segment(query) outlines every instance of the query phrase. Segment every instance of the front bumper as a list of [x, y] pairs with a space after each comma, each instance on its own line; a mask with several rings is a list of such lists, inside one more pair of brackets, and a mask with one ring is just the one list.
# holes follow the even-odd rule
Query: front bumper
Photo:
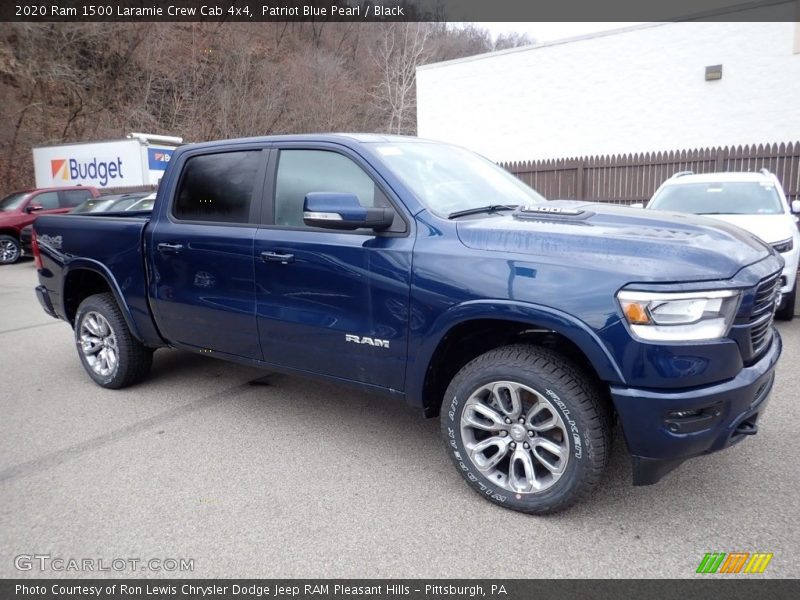
[[657, 482], [665, 475], [689, 458], [721, 450], [757, 432], [756, 421], [767, 404], [774, 380], [774, 370], [782, 350], [782, 340], [776, 330], [769, 349], [756, 363], [743, 369], [732, 379], [722, 383], [679, 391], [664, 391], [611, 386], [611, 393], [633, 461], [633, 473], [634, 485], [649, 485]]

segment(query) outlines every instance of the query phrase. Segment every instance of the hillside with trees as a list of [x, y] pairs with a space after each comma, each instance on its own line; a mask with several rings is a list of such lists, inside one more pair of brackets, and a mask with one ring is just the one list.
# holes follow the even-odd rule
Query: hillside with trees
[[416, 131], [415, 66], [533, 43], [526, 35], [512, 35], [493, 40], [487, 31], [470, 25], [461, 27], [436, 23], [377, 23], [289, 22], [285, 23], [167, 23], [3, 24], [0, 51], [0, 94], [3, 122], [0, 134], [0, 193], [33, 184], [31, 148], [40, 145], [119, 138], [132, 131], [182, 136], [187, 142], [244, 136], [327, 131], [370, 131], [412, 134]]

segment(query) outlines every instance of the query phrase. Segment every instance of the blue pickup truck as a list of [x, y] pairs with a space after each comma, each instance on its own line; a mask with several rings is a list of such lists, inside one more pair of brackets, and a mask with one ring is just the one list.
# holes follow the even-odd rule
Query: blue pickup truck
[[700, 217], [573, 201], [549, 201], [494, 164], [464, 149], [414, 138], [373, 135], [306, 135], [253, 138], [189, 145], [176, 150], [160, 186], [152, 214], [42, 216], [36, 221], [34, 249], [40, 282], [36, 292], [45, 312], [72, 325], [79, 357], [90, 378], [105, 388], [123, 388], [146, 378], [156, 348], [171, 347], [251, 365], [334, 381], [409, 402], [429, 417], [440, 416], [443, 441], [457, 469], [476, 492], [502, 506], [530, 513], [557, 512], [589, 494], [599, 483], [609, 456], [613, 426], [617, 422], [633, 459], [633, 484], [652, 484], [688, 458], [720, 450], [753, 435], [770, 394], [782, 345], [773, 325], [783, 261], [772, 248], [739, 228]]

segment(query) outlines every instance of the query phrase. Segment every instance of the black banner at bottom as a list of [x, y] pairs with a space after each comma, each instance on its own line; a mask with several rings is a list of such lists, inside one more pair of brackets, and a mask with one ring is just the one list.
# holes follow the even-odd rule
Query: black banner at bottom
[[706, 576], [685, 580], [553, 580], [531, 579], [527, 580], [413, 579], [382, 580], [286, 579], [201, 579], [195, 580], [163, 579], [144, 580], [122, 579], [9, 579], [0, 581], [0, 598], [36, 600], [152, 600], [156, 599], [177, 600], [340, 600], [362, 598], [386, 600], [447, 600], [477, 598], [496, 600], [561, 599], [610, 599], [633, 598], [645, 600], [686, 600], [694, 598], [736, 600], [800, 598], [800, 580], [764, 580], [745, 575], [730, 577]]

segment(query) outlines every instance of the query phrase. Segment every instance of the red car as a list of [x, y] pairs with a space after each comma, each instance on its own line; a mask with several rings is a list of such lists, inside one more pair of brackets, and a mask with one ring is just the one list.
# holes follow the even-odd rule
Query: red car
[[93, 187], [84, 186], [32, 189], [16, 191], [0, 200], [0, 264], [10, 264], [16, 262], [21, 254], [20, 233], [22, 229], [33, 222], [39, 214], [49, 214], [66, 213], [89, 198], [99, 196], [98, 190]]

